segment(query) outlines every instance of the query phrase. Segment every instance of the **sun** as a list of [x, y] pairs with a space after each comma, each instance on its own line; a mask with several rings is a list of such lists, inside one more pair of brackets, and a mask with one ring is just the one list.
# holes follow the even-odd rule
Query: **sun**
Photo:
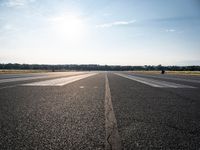
[[54, 30], [59, 34], [68, 38], [77, 38], [81, 37], [82, 33], [83, 35], [84, 29], [84, 24], [81, 18], [77, 17], [78, 16], [68, 15], [63, 15], [65, 16], [61, 16], [53, 18], [51, 20], [53, 23]]

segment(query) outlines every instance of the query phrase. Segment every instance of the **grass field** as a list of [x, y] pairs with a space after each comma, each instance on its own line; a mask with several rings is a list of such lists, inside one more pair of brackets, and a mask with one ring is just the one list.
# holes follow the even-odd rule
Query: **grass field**
[[0, 74], [17, 74], [30, 73], [40, 73], [49, 72], [53, 72], [50, 70], [17, 70], [13, 69], [9, 70], [5, 69], [0, 69]]

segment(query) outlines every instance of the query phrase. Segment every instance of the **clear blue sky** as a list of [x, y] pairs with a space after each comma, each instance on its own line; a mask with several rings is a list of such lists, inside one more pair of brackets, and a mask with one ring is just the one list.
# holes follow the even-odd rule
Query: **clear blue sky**
[[165, 65], [200, 65], [200, 0], [101, 0], [97, 1], [91, 0], [0, 0], [0, 63], [28, 63], [51, 64], [93, 64], [124, 65], [156, 65], [160, 64]]

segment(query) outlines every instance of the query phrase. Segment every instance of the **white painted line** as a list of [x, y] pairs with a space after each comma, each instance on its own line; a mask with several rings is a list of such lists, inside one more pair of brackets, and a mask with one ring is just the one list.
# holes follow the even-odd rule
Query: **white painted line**
[[114, 112], [112, 104], [110, 89], [107, 74], [105, 76], [105, 123], [106, 137], [106, 141], [105, 146], [106, 150], [121, 150], [121, 142], [120, 137], [118, 132], [117, 123]]
[[1, 87], [0, 90], [4, 89], [17, 87], [19, 85], [11, 85], [13, 86], [9, 86]]
[[[139, 76], [141, 76], [145, 78], [146, 76], [160, 79], [168, 79], [178, 81], [182, 81], [196, 83], [200, 83], [200, 81], [199, 80], [189, 79], [174, 77], [167, 76], [163, 76], [149, 75], [143, 75], [139, 74]], [[137, 74], [136, 75], [137, 77]]]
[[89, 73], [87, 74], [79, 75], [68, 77], [55, 79], [43, 81], [36, 82], [24, 84], [21, 85], [26, 86], [62, 86], [76, 81], [92, 76], [98, 74], [96, 73]]
[[0, 83], [15, 82], [20, 81], [25, 81], [29, 80], [38, 79], [49, 78], [46, 76], [38, 76], [36, 77], [24, 77], [20, 78], [20, 77], [17, 78], [5, 79], [0, 80]]
[[163, 81], [151, 79], [140, 77], [139, 77], [132, 75], [127, 75], [119, 73], [115, 73], [115, 74], [120, 76], [126, 78], [142, 83], [153, 87], [164, 88], [197, 88], [195, 87], [186, 85], [178, 84], [170, 82]]
[[43, 74], [40, 76], [35, 76], [29, 77], [31, 76], [26, 77], [22, 77], [18, 76], [13, 78], [1, 79], [0, 78], [0, 83], [15, 82], [20, 81], [24, 81], [36, 79], [40, 79], [49, 78], [62, 76], [67, 75], [76, 75], [84, 73], [82, 72], [60, 72], [55, 74], [53, 73]]

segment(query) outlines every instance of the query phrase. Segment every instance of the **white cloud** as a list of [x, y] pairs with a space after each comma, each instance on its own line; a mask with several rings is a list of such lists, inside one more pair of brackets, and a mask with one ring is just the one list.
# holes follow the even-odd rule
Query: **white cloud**
[[27, 4], [28, 3], [35, 2], [35, 0], [8, 0], [4, 3], [3, 4], [4, 6], [11, 7], [21, 7]]
[[60, 21], [65, 19], [64, 16], [56, 16], [58, 17], [53, 17], [47, 18], [47, 21], [54, 22]]
[[113, 14], [109, 13], [103, 13], [103, 16], [111, 16]]
[[13, 28], [13, 26], [9, 24], [6, 24], [4, 27], [5, 30], [12, 30]]
[[14, 25], [10, 24], [5, 24], [5, 25], [0, 27], [0, 33], [11, 33], [19, 31], [19, 28], [16, 28]]
[[109, 23], [101, 24], [95, 26], [98, 28], [104, 28], [116, 26], [119, 26], [132, 24], [136, 22], [135, 20], [130, 20], [132, 21], [117, 21]]
[[175, 32], [177, 30], [173, 29], [167, 29], [164, 31], [169, 32]]

